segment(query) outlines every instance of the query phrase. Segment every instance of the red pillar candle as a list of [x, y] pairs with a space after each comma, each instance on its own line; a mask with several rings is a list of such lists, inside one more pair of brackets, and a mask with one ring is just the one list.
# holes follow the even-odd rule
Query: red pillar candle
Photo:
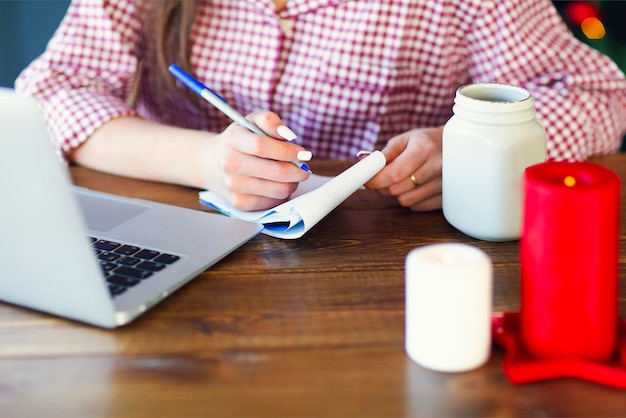
[[619, 178], [612, 171], [591, 163], [548, 162], [531, 166], [525, 170], [525, 194], [522, 237], [520, 243], [521, 281], [521, 300], [520, 323], [522, 343], [530, 355], [542, 358], [573, 358], [605, 361], [615, 350], [617, 337], [619, 198]]

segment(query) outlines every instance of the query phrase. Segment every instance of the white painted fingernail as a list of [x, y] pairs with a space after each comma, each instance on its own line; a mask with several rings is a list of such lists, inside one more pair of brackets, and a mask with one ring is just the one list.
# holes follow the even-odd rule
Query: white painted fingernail
[[297, 159], [300, 161], [310, 161], [312, 157], [312, 153], [309, 151], [299, 151], [297, 155]]
[[362, 159], [368, 156], [373, 152], [371, 151], [361, 150], [357, 152], [356, 155], [357, 158]]
[[291, 141], [297, 138], [297, 135], [290, 129], [286, 126], [282, 125], [277, 128], [277, 132], [280, 136], [288, 141]]

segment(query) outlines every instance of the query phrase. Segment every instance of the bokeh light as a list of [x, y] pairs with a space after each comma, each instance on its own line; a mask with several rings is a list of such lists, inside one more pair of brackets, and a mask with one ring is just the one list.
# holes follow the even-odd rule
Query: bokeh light
[[594, 17], [588, 17], [582, 21], [580, 26], [583, 33], [588, 39], [602, 39], [606, 35], [606, 31], [604, 26], [602, 22], [598, 18]]
[[581, 25], [584, 20], [591, 17], [599, 18], [599, 13], [595, 6], [589, 3], [585, 2], [570, 2], [566, 7], [564, 11], [565, 15], [570, 22], [576, 25]]
[[566, 6], [564, 11], [565, 15], [571, 24], [579, 26], [584, 36], [591, 40], [602, 39], [606, 34], [605, 26], [600, 19], [600, 14], [598, 8], [594, 5], [588, 2], [571, 2]]

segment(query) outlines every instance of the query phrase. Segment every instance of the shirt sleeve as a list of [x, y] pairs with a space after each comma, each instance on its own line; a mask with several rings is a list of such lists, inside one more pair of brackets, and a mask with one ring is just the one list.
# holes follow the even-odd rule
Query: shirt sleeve
[[468, 41], [471, 77], [474, 82], [503, 82], [521, 85], [528, 89], [533, 96], [538, 118], [547, 129], [548, 159], [570, 161], [583, 160], [591, 156], [617, 152], [626, 128], [626, 81], [624, 75], [613, 61], [604, 55], [579, 41], [571, 34], [551, 3], [543, 0], [515, 0], [485, 1], [481, 0], [479, 16], [474, 20]]
[[126, 103], [135, 80], [137, 65], [136, 50], [140, 36], [140, 23], [137, 16], [137, 9], [133, 1], [115, 0], [73, 0], [62, 22], [50, 41], [44, 53], [23, 70], [15, 82], [15, 87], [18, 92], [32, 96], [40, 103], [54, 144], [62, 156], [76, 148], [104, 123], [116, 117], [135, 114], [134, 110]]

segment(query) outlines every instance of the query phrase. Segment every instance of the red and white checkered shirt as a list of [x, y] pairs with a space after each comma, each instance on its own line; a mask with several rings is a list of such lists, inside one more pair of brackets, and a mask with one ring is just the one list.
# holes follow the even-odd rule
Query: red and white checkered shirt
[[[548, 0], [289, 0], [285, 9], [276, 15], [272, 0], [214, 0], [201, 3], [192, 32], [192, 64], [200, 80], [223, 96], [244, 115], [256, 110], [274, 110], [299, 137], [297, 141], [319, 158], [352, 158], [358, 150], [380, 148], [393, 136], [414, 128], [441, 126], [451, 117], [455, 90], [463, 84], [479, 82], [500, 82], [524, 86], [532, 92], [539, 118], [547, 128], [549, 158], [567, 161], [616, 151], [626, 127], [626, 79], [611, 60], [574, 39]], [[140, 95], [134, 109], [126, 103], [138, 71], [138, 51], [142, 22], [134, 0], [79, 0], [72, 3], [62, 23], [43, 54], [24, 71], [15, 83], [18, 90], [34, 95], [42, 103], [56, 144], [65, 153], [77, 146], [106, 121], [122, 115], [138, 115], [146, 119], [217, 132], [232, 122], [208, 103], [203, 109], [180, 105], [160, 110], [149, 93]], [[144, 78], [157, 65], [143, 62]]]

